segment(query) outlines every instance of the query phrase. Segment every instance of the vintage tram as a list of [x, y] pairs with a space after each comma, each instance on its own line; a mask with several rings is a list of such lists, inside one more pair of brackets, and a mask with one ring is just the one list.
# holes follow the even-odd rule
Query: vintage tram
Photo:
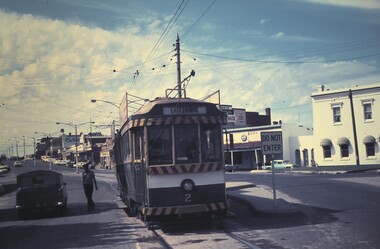
[[120, 124], [120, 130], [117, 134], [115, 145], [116, 157], [116, 173], [120, 191], [120, 195], [127, 207], [128, 215], [133, 216], [139, 216], [151, 226], [165, 220], [189, 220], [206, 219], [219, 222], [224, 220], [227, 209], [225, 186], [223, 142], [222, 125], [227, 122], [225, 113], [219, 110], [215, 104], [188, 98], [159, 98], [148, 102], [137, 111]]

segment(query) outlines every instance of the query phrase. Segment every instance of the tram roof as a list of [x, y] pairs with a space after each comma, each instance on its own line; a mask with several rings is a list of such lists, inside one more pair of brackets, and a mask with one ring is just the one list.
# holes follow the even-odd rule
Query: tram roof
[[159, 125], [163, 123], [194, 123], [200, 122], [201, 123], [226, 123], [227, 121], [226, 113], [219, 110], [215, 104], [213, 103], [203, 101], [189, 98], [157, 98], [148, 102], [133, 114], [129, 117], [127, 121], [121, 124], [122, 129], [128, 129], [132, 127], [143, 126]]
[[152, 110], [154, 106], [161, 105], [169, 105], [178, 103], [181, 104], [197, 104], [195, 103], [204, 104], [213, 104], [211, 103], [202, 101], [194, 99], [188, 98], [157, 98], [148, 102], [137, 111], [133, 114], [133, 116], [138, 115], [142, 115], [148, 113]]

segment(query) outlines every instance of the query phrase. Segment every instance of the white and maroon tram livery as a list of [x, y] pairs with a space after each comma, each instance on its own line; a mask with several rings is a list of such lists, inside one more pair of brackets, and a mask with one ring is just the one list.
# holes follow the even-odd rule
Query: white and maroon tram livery
[[116, 171], [121, 197], [126, 204], [130, 216], [138, 215], [148, 222], [153, 222], [165, 219], [208, 218], [219, 221], [224, 219], [227, 209], [225, 188], [224, 159], [222, 133], [222, 125], [226, 123], [226, 115], [217, 108], [215, 104], [187, 98], [158, 98], [147, 103], [122, 123], [115, 145], [117, 166]]

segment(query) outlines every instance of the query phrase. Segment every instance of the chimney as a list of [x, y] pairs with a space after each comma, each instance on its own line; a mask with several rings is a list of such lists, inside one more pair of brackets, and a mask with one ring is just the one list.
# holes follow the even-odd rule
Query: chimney
[[320, 85], [319, 87], [319, 91], [322, 92], [326, 91], [325, 90], [325, 86], [324, 85]]
[[266, 117], [267, 116], [271, 116], [271, 109], [269, 108], [265, 108]]

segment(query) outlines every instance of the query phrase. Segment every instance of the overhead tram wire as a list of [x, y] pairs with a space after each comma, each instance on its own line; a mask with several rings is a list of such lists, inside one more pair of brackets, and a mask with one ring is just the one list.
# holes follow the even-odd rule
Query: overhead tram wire
[[186, 36], [194, 27], [195, 26], [196, 26], [201, 19], [211, 8], [214, 4], [215, 4], [216, 0], [214, 0], [207, 8], [200, 16], [181, 37], [182, 41]]
[[[182, 0], [182, 1], [169, 22], [161, 35], [151, 51], [139, 69], [139, 70], [136, 71], [137, 75], [142, 72], [142, 71], [146, 65], [146, 64], [157, 50], [160, 45], [175, 23], [178, 19], [182, 12], [186, 7], [189, 1], [189, 0]], [[134, 77], [130, 87], [129, 90], [130, 91], [131, 90], [133, 86], [135, 81], [136, 81], [137, 77]], [[185, 1], [186, 1], [185, 5], [183, 8], [182, 5], [183, 5]]]
[[345, 61], [349, 61], [362, 59], [371, 57], [375, 57], [380, 55], [380, 52], [372, 54], [354, 57], [330, 60], [326, 60], [304, 61], [292, 61], [270, 60], [263, 60], [251, 59], [239, 58], [223, 56], [209, 54], [192, 51], [187, 50], [183, 50], [181, 51], [187, 52], [191, 54], [195, 54], [203, 56], [217, 58], [226, 60], [239, 61], [267, 64], [316, 64], [329, 63]]

